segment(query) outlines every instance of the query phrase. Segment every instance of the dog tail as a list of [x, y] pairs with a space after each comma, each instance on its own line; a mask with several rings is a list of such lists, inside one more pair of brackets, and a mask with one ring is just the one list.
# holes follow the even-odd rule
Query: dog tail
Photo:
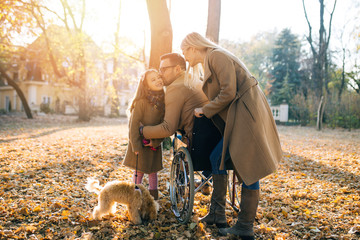
[[99, 185], [99, 181], [95, 179], [91, 178], [88, 178], [87, 181], [87, 185], [86, 183], [85, 187], [88, 191], [93, 192], [97, 194], [99, 194], [102, 189], [103, 188]]

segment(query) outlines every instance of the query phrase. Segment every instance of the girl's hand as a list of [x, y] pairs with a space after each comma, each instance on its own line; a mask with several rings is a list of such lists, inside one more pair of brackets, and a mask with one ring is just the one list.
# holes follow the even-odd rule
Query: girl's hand
[[203, 110], [202, 108], [196, 108], [194, 111], [194, 115], [199, 118], [203, 116], [204, 115]]
[[134, 155], [138, 155], [140, 153], [138, 152], [133, 152], [136, 154]]
[[153, 147], [152, 142], [152, 140], [150, 139], [148, 144], [144, 144], [145, 147]]

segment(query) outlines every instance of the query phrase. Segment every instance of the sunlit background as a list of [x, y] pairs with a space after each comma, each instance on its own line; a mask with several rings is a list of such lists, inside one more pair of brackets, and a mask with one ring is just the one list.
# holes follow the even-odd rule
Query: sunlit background
[[[2, 44], [1, 60], [9, 77], [18, 82], [30, 107], [33, 112], [50, 112], [70, 114], [80, 114], [83, 104], [88, 115], [98, 114], [114, 116], [125, 115], [127, 107], [133, 96], [140, 75], [149, 65], [151, 38], [151, 30], [146, 0], [86, 0], [83, 24], [80, 29], [83, 5], [83, 1], [67, 0], [37, 0], [32, 3], [40, 5], [41, 13], [34, 7], [37, 16], [43, 15], [44, 20], [35, 20], [35, 15], [29, 14], [30, 20], [18, 13], [29, 11], [21, 8], [21, 4], [10, 6], [19, 9], [7, 12], [6, 7], [14, 0], [2, 2], [2, 14], [14, 14], [2, 28], [5, 40]], [[256, 0], [252, 1], [238, 0], [221, 0], [219, 43], [243, 60], [252, 73], [259, 81], [261, 87], [269, 99], [278, 104], [282, 101], [291, 102], [290, 95], [276, 99], [272, 95], [276, 94], [273, 89], [275, 79], [272, 72], [274, 65], [271, 61], [275, 44], [285, 29], [289, 30], [290, 35], [299, 46], [299, 71], [307, 71], [311, 53], [309, 44], [306, 39], [309, 29], [305, 16], [302, 0]], [[329, 43], [333, 75], [326, 88], [339, 92], [341, 69], [350, 73], [357, 67], [359, 36], [359, 21], [360, 3], [355, 0], [337, 0], [331, 28], [331, 39]], [[181, 53], [179, 47], [182, 40], [188, 33], [195, 31], [205, 35], [207, 27], [208, 7], [208, 0], [167, 0], [173, 34], [172, 51]], [[9, 82], [5, 78], [0, 87], [0, 108], [3, 112], [22, 111], [26, 110], [18, 92], [8, 86]], [[319, 0], [304, 0], [308, 17], [312, 27], [312, 37], [317, 40], [319, 32]], [[328, 35], [330, 15], [335, 0], [325, 0], [324, 24]], [[312, 91], [311, 76], [306, 75], [302, 84], [308, 86], [300, 88]], [[66, 9], [68, 30], [60, 19], [64, 17], [64, 8], [62, 4], [67, 2], [71, 11]], [[352, 89], [352, 80], [347, 79], [345, 89]], [[319, 100], [316, 94], [309, 105], [316, 105]], [[21, 24], [20, 30], [10, 28], [12, 24]], [[74, 25], [70, 15], [73, 14], [78, 30], [74, 30]], [[311, 112], [317, 107], [301, 106]], [[301, 95], [295, 104], [303, 102]]]

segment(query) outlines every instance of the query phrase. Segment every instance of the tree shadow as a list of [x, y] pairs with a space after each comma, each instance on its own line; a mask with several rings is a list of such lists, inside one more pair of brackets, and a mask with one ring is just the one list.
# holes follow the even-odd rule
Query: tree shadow
[[287, 168], [288, 171], [295, 172], [301, 172], [306, 174], [310, 177], [316, 179], [324, 181], [331, 182], [340, 186], [341, 187], [348, 187], [352, 189], [360, 189], [360, 176], [353, 173], [344, 169], [342, 169], [319, 162], [313, 159], [306, 158], [295, 154], [292, 154], [288, 152], [284, 152], [284, 155], [288, 155], [291, 157], [286, 157], [282, 162], [289, 161], [293, 164], [283, 163], [283, 166]]
[[35, 134], [30, 134], [30, 136], [23, 137], [19, 137], [8, 139], [0, 139], [0, 143], [6, 143], [16, 141], [22, 139], [33, 138], [37, 138], [48, 135], [58, 132], [66, 130], [73, 128], [74, 127], [67, 126], [69, 127], [60, 127], [56, 129], [48, 130], [50, 131], [45, 131], [41, 133]]
[[48, 135], [58, 132], [67, 130], [75, 128], [79, 128], [98, 127], [114, 126], [118, 125], [125, 124], [125, 121], [121, 121], [117, 122], [99, 123], [85, 123], [86, 125], [81, 124], [83, 123], [73, 123], [68, 125], [60, 126], [60, 127], [55, 125], [53, 126], [35, 127], [31, 127], [28, 129], [34, 129], [39, 130], [49, 128], [57, 128], [46, 131], [40, 133], [34, 134], [29, 133], [29, 135], [27, 136], [16, 137], [8, 139], [1, 139], [0, 137], [0, 143], [7, 143], [23, 139], [32, 138], [37, 138]]

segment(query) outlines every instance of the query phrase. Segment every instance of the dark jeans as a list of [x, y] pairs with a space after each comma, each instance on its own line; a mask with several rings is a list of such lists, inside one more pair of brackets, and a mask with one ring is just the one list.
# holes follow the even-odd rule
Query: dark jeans
[[[211, 167], [212, 167], [212, 171], [203, 171], [203, 175], [206, 177], [210, 175], [211, 173], [214, 174], [224, 175], [227, 174], [226, 170], [219, 170], [220, 166], [222, 153], [223, 145], [223, 137], [216, 146], [211, 153], [210, 157]], [[253, 184], [249, 185], [246, 185], [244, 182], [242, 187], [253, 190], [257, 190], [261, 188], [260, 187], [259, 181], [258, 181]], [[227, 149], [225, 157], [225, 162], [229, 160], [230, 158], [230, 154], [228, 149]]]

